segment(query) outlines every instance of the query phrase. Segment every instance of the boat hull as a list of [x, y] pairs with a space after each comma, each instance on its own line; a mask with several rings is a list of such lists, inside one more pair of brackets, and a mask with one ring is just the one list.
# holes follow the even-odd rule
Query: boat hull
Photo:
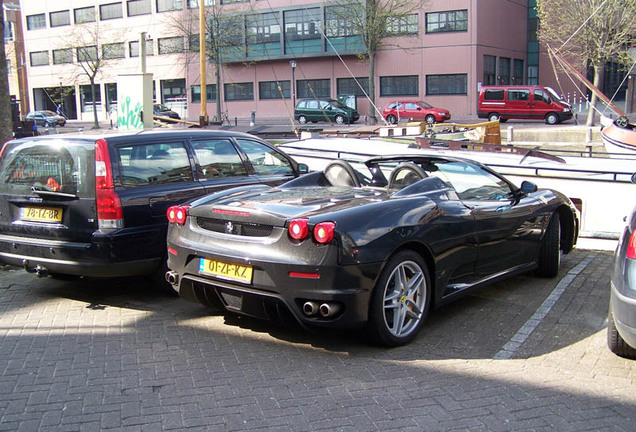
[[635, 126], [630, 124], [625, 127], [620, 127], [613, 123], [602, 129], [601, 134], [606, 150], [611, 157], [618, 157], [622, 158], [626, 155], [632, 156], [636, 156], [636, 133]]

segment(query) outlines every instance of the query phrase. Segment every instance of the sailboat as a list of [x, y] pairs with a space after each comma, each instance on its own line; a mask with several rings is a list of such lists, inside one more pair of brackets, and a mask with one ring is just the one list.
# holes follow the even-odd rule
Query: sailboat
[[601, 133], [602, 139], [606, 150], [610, 157], [636, 156], [636, 125], [630, 122], [625, 113], [608, 98], [585, 77], [560, 55], [548, 45], [548, 50], [550, 54], [559, 64], [565, 71], [572, 74], [600, 99], [618, 116], [616, 120], [606, 119], [601, 119], [602, 128]]

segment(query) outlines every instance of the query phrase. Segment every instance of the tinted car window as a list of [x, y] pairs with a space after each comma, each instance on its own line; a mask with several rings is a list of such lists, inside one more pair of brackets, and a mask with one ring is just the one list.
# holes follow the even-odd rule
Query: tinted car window
[[160, 143], [119, 147], [118, 152], [123, 176], [121, 180], [123, 186], [140, 186], [152, 184], [160, 184], [193, 180], [191, 167], [185, 147], [180, 143]]
[[94, 195], [94, 158], [91, 145], [85, 144], [64, 142], [63, 146], [53, 142], [49, 144], [26, 142], [13, 146], [9, 144], [5, 150], [0, 169], [2, 176], [0, 180], [0, 193], [31, 195], [31, 187], [43, 190], [72, 194], [81, 197], [90, 197]]
[[193, 145], [195, 153], [201, 167], [201, 174], [206, 179], [231, 176], [242, 176], [247, 174], [245, 167], [238, 153], [230, 141], [225, 139], [216, 139], [212, 140], [193, 141]]
[[504, 100], [504, 91], [503, 89], [501, 90], [486, 90], [484, 94], [484, 100]]
[[529, 100], [529, 90], [509, 90], [508, 93], [508, 100], [515, 101], [525, 101]]
[[294, 173], [293, 172], [290, 162], [283, 156], [269, 147], [257, 142], [248, 140], [243, 140], [239, 139], [238, 142], [242, 149], [247, 155], [255, 170], [256, 174], [261, 175], [281, 174], [285, 175]]

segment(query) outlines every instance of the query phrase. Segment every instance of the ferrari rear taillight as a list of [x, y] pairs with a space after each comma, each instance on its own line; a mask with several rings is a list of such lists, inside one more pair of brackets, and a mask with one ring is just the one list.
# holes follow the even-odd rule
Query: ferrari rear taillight
[[335, 222], [321, 222], [315, 226], [313, 231], [315, 240], [319, 243], [324, 244], [330, 243], [334, 236], [335, 226]]
[[295, 219], [290, 222], [288, 229], [289, 234], [293, 239], [297, 240], [301, 240], [306, 238], [309, 232], [308, 227], [308, 219]]
[[295, 219], [290, 222], [288, 228], [289, 236], [295, 240], [303, 240], [309, 237], [310, 230], [313, 234], [313, 237], [316, 242], [320, 244], [326, 244], [332, 241], [336, 226], [334, 222], [322, 222], [315, 225], [312, 231], [310, 228], [308, 219], [302, 218], [298, 219]]
[[180, 205], [182, 206], [176, 205], [178, 206], [172, 206], [168, 208], [167, 213], [167, 218], [170, 223], [175, 223], [179, 225], [184, 225], [188, 214], [187, 213], [189, 206], [185, 205]]
[[635, 259], [636, 261], [636, 231], [632, 232], [632, 233], [628, 243], [627, 252], [626, 256], [630, 259]]
[[98, 224], [99, 230], [113, 230], [123, 227], [123, 210], [120, 199], [114, 188], [112, 168], [107, 141], [100, 139], [95, 142], [95, 175], [96, 201]]

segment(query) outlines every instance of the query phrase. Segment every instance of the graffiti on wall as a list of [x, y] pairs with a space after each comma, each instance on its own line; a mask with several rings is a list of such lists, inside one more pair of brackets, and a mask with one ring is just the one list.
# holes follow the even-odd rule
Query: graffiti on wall
[[127, 96], [119, 107], [118, 128], [121, 129], [143, 129], [142, 111], [143, 107], [141, 103], [138, 101], [133, 105], [129, 96]]

